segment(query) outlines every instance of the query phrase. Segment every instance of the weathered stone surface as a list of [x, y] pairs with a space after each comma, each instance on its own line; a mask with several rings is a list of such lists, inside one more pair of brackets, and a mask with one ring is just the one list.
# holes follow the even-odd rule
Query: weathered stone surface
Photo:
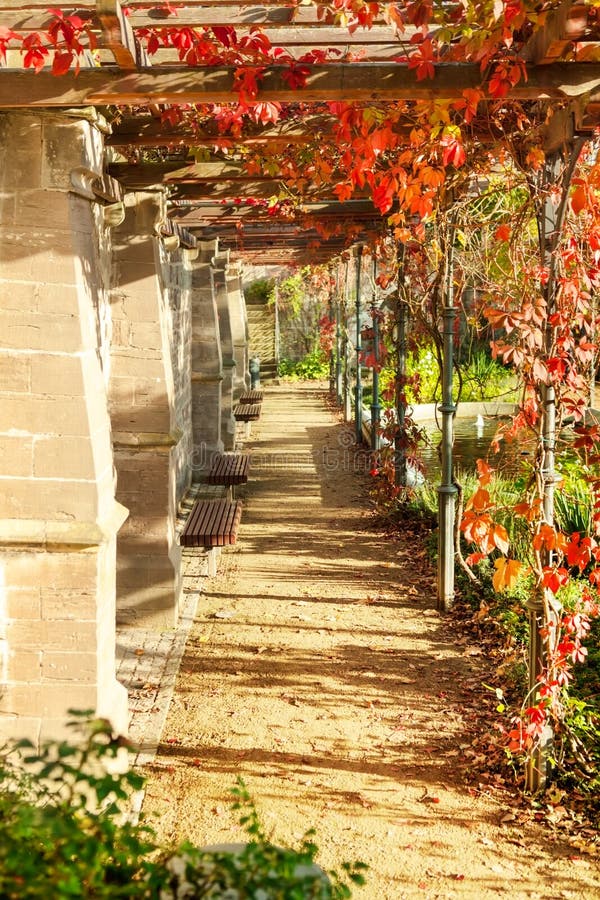
[[[165, 251], [155, 229], [164, 214], [164, 196], [160, 192], [128, 195], [125, 220], [114, 232], [112, 300], [118, 328], [113, 334], [110, 399], [118, 498], [131, 512], [119, 536], [117, 560], [118, 622], [161, 628], [172, 627], [176, 622], [180, 593], [180, 551], [175, 538], [176, 504], [191, 480], [188, 459], [191, 442], [191, 388], [189, 355], [190, 323], [189, 274], [181, 254], [172, 257]], [[150, 517], [158, 524], [152, 534], [146, 534], [142, 526]]]
[[199, 256], [193, 265], [192, 286], [191, 388], [191, 415], [193, 438], [190, 459], [193, 479], [198, 481], [209, 466], [213, 455], [225, 449], [221, 434], [223, 368], [219, 319], [210, 263], [217, 249], [217, 242], [201, 242]]
[[226, 269], [228, 264], [229, 256], [228, 251], [222, 254], [218, 253], [214, 256], [211, 270], [213, 287], [217, 307], [223, 370], [223, 379], [221, 383], [221, 439], [226, 450], [233, 450], [235, 443], [235, 421], [233, 417], [235, 372], [236, 364], [234, 356], [231, 317], [226, 278]]

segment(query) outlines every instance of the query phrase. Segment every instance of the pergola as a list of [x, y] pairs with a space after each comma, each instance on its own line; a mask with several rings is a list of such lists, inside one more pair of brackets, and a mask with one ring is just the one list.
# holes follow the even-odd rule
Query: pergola
[[[361, 4], [253, 3], [206, 0], [159, 5], [148, 0], [102, 0], [62, 8], [62, 15], [79, 17], [91, 42], [63, 74], [52, 74], [53, 48], [41, 60], [38, 72], [23, 67], [22, 42], [35, 47], [35, 35], [47, 30], [55, 18], [45, 2], [4, 2], [0, 2], [0, 44], [7, 52], [0, 68], [0, 110], [59, 110], [75, 117], [105, 113], [104, 174], [83, 186], [88, 193], [111, 204], [128, 192], [160, 191], [166, 199], [168, 220], [161, 225], [162, 233], [176, 235], [182, 247], [193, 248], [198, 241], [215, 241], [243, 265], [326, 264], [354, 244], [365, 244], [387, 231], [388, 223], [364, 186], [342, 203], [331, 184], [308, 179], [300, 191], [276, 166], [263, 170], [245, 165], [248, 150], [261, 150], [274, 161], [290, 147], [324, 146], [336, 141], [331, 103], [352, 103], [380, 108], [400, 102], [460, 100], [466, 91], [477, 91], [477, 114], [464, 133], [485, 144], [503, 138], [485, 118], [486, 109], [499, 100], [479, 62], [464, 60], [458, 42], [446, 41], [445, 50], [432, 68], [433, 77], [422, 77], [406, 56], [421, 40], [421, 27], [401, 22], [404, 4]], [[544, 254], [549, 258], [556, 246], [573, 162], [573, 147], [600, 124], [600, 25], [595, 8], [563, 0], [541, 6], [536, 24], [511, 34], [510, 59], [522, 74], [502, 92], [507, 101], [518, 101], [539, 110], [539, 141], [547, 155], [546, 179], [560, 179], [563, 200], [557, 209], [542, 203], [539, 215]], [[213, 108], [237, 103], [241, 95], [246, 105], [277, 104], [286, 109], [278, 121], [240, 120], [238, 128], [222, 132]], [[260, 41], [270, 48], [270, 57], [231, 63], [230, 47]], [[211, 58], [190, 59], [187, 47], [199, 36], [212, 35], [221, 50]], [[454, 520], [453, 489], [450, 483], [441, 486], [447, 498], [442, 526], [451, 545]], [[453, 413], [451, 387], [446, 378], [443, 405], [446, 445]], [[452, 334], [452, 290], [449, 284], [444, 336], [450, 350]], [[412, 122], [410, 116], [395, 122], [400, 145], [410, 133]], [[183, 43], [172, 44], [161, 29], [188, 29]], [[357, 8], [366, 8], [372, 18], [367, 29], [352, 20]], [[447, 581], [453, 559], [446, 554], [441, 571]], [[335, 12], [347, 7], [351, 28]], [[533, 649], [533, 676], [540, 652], [538, 644]], [[532, 623], [535, 627], [539, 610], [532, 609]], [[451, 2], [439, 6], [452, 14]]]
[[[106, 142], [113, 157], [107, 171], [127, 190], [164, 186], [169, 189], [171, 217], [199, 238], [218, 230], [222, 244], [250, 263], [259, 253], [263, 264], [280, 264], [283, 252], [291, 263], [326, 262], [344, 249], [344, 237], [322, 238], [311, 230], [310, 219], [313, 214], [328, 222], [360, 222], [363, 236], [386, 225], [366, 194], [363, 202], [341, 203], [326, 188], [312, 187], [295, 199], [299, 225], [290, 226], [290, 209], [269, 213], [254, 202], [285, 196], [285, 176], [246, 174], [242, 154], [249, 148], [280, 148], [314, 139], [331, 140], [331, 116], [308, 115], [302, 104], [337, 101], [379, 104], [401, 100], [439, 100], [460, 97], [465, 88], [487, 88], [478, 64], [442, 58], [433, 78], [418, 79], [406, 61], [406, 51], [419, 29], [409, 24], [400, 32], [391, 4], [381, 4], [369, 28], [349, 28], [312, 4], [238, 3], [210, 0], [169, 5], [136, 0], [124, 3], [101, 0], [61, 8], [65, 14], [79, 16], [95, 39], [96, 49], [81, 55], [79, 73], [54, 77], [46, 66], [37, 74], [22, 69], [21, 53], [9, 44], [0, 79], [0, 109], [118, 107], [121, 111]], [[579, 3], [562, 2], [548, 5], [539, 27], [528, 35], [514, 35], [527, 74], [510, 90], [509, 99], [557, 104], [569, 111], [554, 121], [545, 142], [558, 147], [577, 133], [591, 134], [600, 112], [600, 63], [596, 62], [600, 30], [596, 10]], [[304, 87], [291, 87], [283, 65], [263, 66], [257, 102], [287, 104], [286, 120], [274, 124], [244, 124], [235, 135], [223, 134], [205, 116], [201, 125], [169, 124], [168, 107], [184, 104], [226, 104], [235, 101], [234, 82], [237, 67], [216, 64], [189, 66], [175, 46], [161, 46], [150, 56], [147, 50], [149, 29], [191, 29], [223, 36], [223, 29], [234, 29], [238, 41], [259, 32], [288, 59], [299, 60], [310, 51], [320, 51], [322, 62], [303, 62]], [[44, 3], [15, 1], [0, 4], [0, 25], [24, 36], [45, 30], [52, 18]], [[202, 162], [196, 161], [199, 149], [203, 151]], [[487, 127], [482, 139], [491, 140]]]

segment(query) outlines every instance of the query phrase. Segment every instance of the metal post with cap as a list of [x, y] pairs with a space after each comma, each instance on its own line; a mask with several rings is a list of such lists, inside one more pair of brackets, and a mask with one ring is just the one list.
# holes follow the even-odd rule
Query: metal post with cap
[[363, 246], [359, 245], [357, 249], [356, 290], [355, 312], [356, 320], [356, 379], [355, 402], [355, 431], [356, 441], [358, 444], [362, 443], [362, 406], [363, 396], [360, 355], [362, 350], [361, 341], [361, 277]]

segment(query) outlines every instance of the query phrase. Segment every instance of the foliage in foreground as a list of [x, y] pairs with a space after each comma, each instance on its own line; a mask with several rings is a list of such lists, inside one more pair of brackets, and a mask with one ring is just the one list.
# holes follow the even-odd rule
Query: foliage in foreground
[[343, 900], [352, 896], [351, 884], [364, 884], [363, 863], [342, 863], [343, 877], [334, 872], [325, 873], [314, 864], [318, 848], [312, 841], [313, 831], [307, 831], [297, 850], [277, 847], [266, 836], [253, 803], [241, 778], [232, 792], [235, 809], [240, 810], [246, 841], [237, 852], [210, 852], [185, 844], [175, 849], [161, 846], [149, 825], [127, 819], [132, 794], [143, 787], [143, 778], [133, 771], [118, 771], [126, 755], [127, 741], [113, 734], [107, 720], [90, 718], [90, 713], [73, 713], [86, 724], [83, 742], [48, 742], [38, 754], [27, 740], [3, 750], [0, 759], [0, 897], [5, 898], [141, 898], [145, 900], [173, 900], [181, 898], [214, 898], [268, 900]]
[[[482, 559], [474, 565], [477, 581], [471, 580], [464, 569], [457, 568], [456, 582], [459, 595], [470, 612], [471, 620], [480, 632], [488, 631], [493, 637], [490, 659], [496, 659], [496, 665], [489, 675], [499, 700], [495, 732], [504, 747], [505, 759], [512, 764], [519, 756], [518, 748], [510, 749], [510, 734], [527, 688], [527, 648], [529, 640], [528, 602], [534, 588], [532, 571], [523, 571], [498, 592], [495, 581], [498, 570], [494, 561], [502, 557], [498, 551], [495, 557]], [[599, 807], [600, 775], [600, 620], [595, 618], [586, 632], [586, 653], [570, 671], [570, 676], [561, 697], [561, 716], [555, 725], [551, 762], [553, 783], [567, 790], [574, 789], [580, 798], [586, 798], [586, 806], [593, 816], [593, 807]], [[592, 526], [593, 499], [575, 468], [565, 465], [557, 510], [558, 524], [565, 530], [578, 527], [584, 540]], [[509, 515], [520, 484], [496, 475], [493, 484], [493, 499], [496, 507], [505, 510], [502, 522], [512, 546], [524, 548], [525, 540], [521, 518]], [[425, 483], [404, 499], [403, 514], [426, 520], [434, 528], [437, 516], [437, 492], [432, 485]], [[589, 589], [585, 578], [575, 577], [561, 588], [559, 597], [566, 615], [577, 616], [582, 592]], [[459, 478], [467, 497], [476, 490], [476, 476], [460, 473]]]

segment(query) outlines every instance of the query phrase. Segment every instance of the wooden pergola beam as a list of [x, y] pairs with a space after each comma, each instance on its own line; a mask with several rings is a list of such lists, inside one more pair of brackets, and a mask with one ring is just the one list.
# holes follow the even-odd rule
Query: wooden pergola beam
[[[232, 91], [234, 71], [231, 67], [198, 68], [180, 67], [155, 67], [127, 75], [116, 68], [106, 67], [58, 77], [45, 70], [38, 74], [28, 71], [4, 69], [0, 81], [0, 108], [47, 107], [75, 107], [111, 105], [132, 105], [235, 102], [237, 94]], [[481, 67], [471, 64], [444, 64], [437, 67], [435, 78], [418, 81], [414, 71], [403, 64], [375, 63], [311, 65], [305, 89], [293, 90], [285, 80], [283, 67], [271, 67], [265, 70], [258, 97], [259, 101], [310, 102], [340, 100], [351, 101], [430, 100], [460, 98], [464, 89], [481, 87]], [[577, 98], [600, 88], [600, 62], [561, 63], [544, 66], [528, 66], [526, 80], [521, 80], [509, 92], [509, 98], [523, 100]]]
[[122, 6], [119, 0], [96, 0], [96, 15], [102, 30], [102, 45], [113, 53], [117, 65], [124, 70], [136, 70], [139, 62], [137, 44], [135, 36], [132, 28], [123, 12]]

